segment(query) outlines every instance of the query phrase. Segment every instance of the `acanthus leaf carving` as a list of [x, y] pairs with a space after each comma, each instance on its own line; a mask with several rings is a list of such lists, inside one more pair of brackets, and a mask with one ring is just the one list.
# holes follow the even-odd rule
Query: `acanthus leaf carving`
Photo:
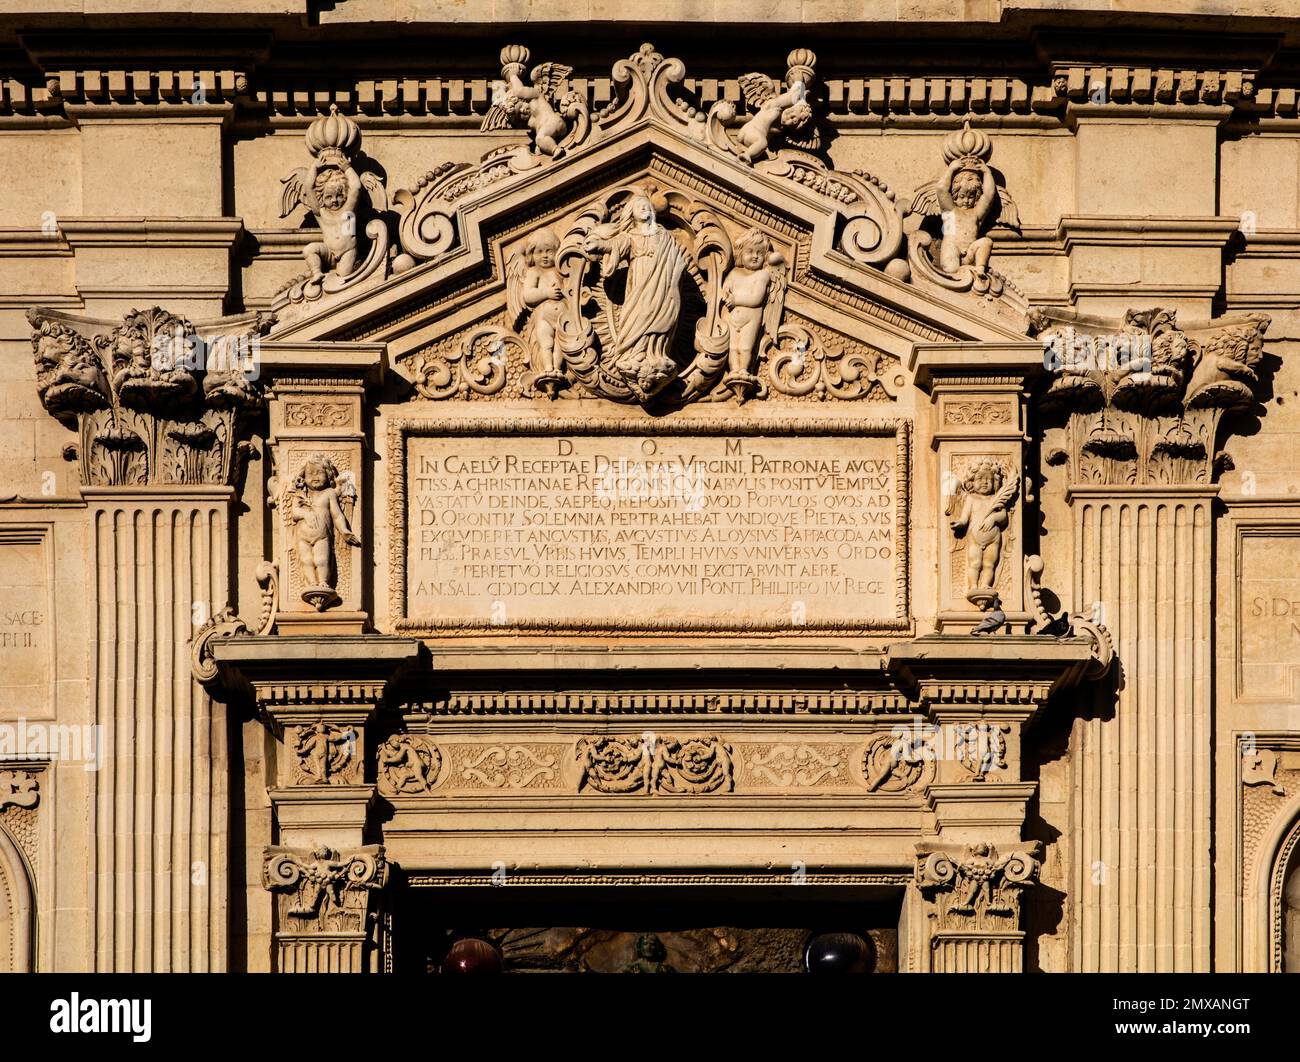
[[256, 346], [275, 318], [269, 314], [247, 314], [198, 324], [156, 307], [130, 312], [111, 331], [102, 331], [106, 322], [39, 308], [29, 309], [38, 394], [49, 413], [80, 432], [78, 451], [83, 484], [99, 486], [230, 484], [237, 479], [248, 445], [237, 440], [243, 420], [261, 407]]
[[1065, 419], [1066, 445], [1047, 456], [1050, 461], [1069, 461], [1073, 483], [1105, 485], [1209, 485], [1230, 460], [1218, 447], [1223, 415], [1248, 410], [1262, 382], [1263, 338], [1271, 320], [1263, 314], [1251, 314], [1188, 328], [1180, 327], [1174, 310], [1128, 310], [1118, 328], [1108, 328], [1104, 322], [1058, 311], [1035, 311], [1032, 327], [1044, 345], [1044, 364], [1052, 371], [1051, 382], [1041, 399], [1042, 408]]

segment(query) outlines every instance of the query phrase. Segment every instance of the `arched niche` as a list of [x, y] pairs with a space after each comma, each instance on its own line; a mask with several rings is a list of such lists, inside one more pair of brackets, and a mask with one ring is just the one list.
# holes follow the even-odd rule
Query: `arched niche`
[[0, 824], [0, 973], [13, 972], [30, 972], [33, 968], [33, 937], [34, 907], [31, 880], [25, 859], [5, 827]]

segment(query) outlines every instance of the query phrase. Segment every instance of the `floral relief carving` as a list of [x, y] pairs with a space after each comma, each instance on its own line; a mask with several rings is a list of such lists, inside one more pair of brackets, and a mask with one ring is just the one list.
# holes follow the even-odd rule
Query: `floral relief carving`
[[10, 807], [25, 808], [33, 808], [37, 806], [40, 796], [38, 777], [35, 772], [18, 770], [0, 770], [0, 810]]
[[1008, 424], [1012, 422], [1013, 411], [1011, 406], [1004, 402], [951, 402], [944, 405], [944, 424], [955, 426], [994, 425]]
[[351, 420], [352, 408], [349, 403], [323, 401], [301, 402], [286, 401], [284, 417], [286, 425], [293, 427], [345, 427]]
[[844, 783], [846, 779], [844, 749], [840, 746], [800, 744], [765, 746], [749, 751], [744, 761], [752, 782], [784, 788], [805, 788]]
[[660, 735], [637, 737], [597, 737], [580, 739], [576, 748], [579, 771], [578, 792], [588, 789], [607, 794], [641, 793], [648, 795], [694, 795], [733, 791], [735, 783], [732, 746], [718, 737], [709, 737], [681, 739]]
[[545, 786], [558, 780], [560, 747], [556, 746], [531, 747], [522, 745], [494, 745], [461, 750], [463, 757], [458, 774], [458, 783], [468, 788], [517, 789]]

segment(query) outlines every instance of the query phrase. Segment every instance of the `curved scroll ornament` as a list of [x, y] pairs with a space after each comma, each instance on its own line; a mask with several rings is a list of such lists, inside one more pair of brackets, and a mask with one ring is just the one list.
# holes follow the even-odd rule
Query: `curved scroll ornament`
[[718, 102], [706, 116], [685, 88], [686, 68], [681, 59], [667, 58], [647, 43], [631, 56], [612, 64], [613, 100], [592, 114], [581, 96], [567, 87], [571, 68], [552, 62], [539, 64], [525, 75], [530, 52], [515, 44], [502, 50], [502, 79], [483, 125], [487, 130], [527, 129], [527, 143], [495, 147], [476, 164], [445, 164], [425, 174], [412, 188], [394, 191], [392, 201], [400, 213], [398, 232], [401, 250], [392, 263], [397, 273], [452, 250], [459, 240], [457, 213], [499, 182], [521, 179], [568, 158], [644, 121], [654, 120], [678, 131], [691, 140], [775, 178], [792, 181], [824, 198], [843, 220], [838, 245], [854, 261], [879, 268], [905, 280], [906, 264], [898, 258], [904, 242], [902, 217], [887, 186], [867, 173], [833, 171], [820, 155], [823, 104], [813, 88], [816, 56], [806, 48], [791, 51], [783, 84], [755, 71], [740, 79], [751, 114], [741, 115], [730, 101]]
[[384, 215], [389, 208], [383, 180], [360, 151], [361, 135], [358, 125], [331, 105], [329, 114], [315, 119], [304, 136], [314, 160], [311, 166], [299, 168], [282, 180], [281, 217], [287, 217], [300, 205], [305, 206], [317, 222], [321, 238], [307, 245], [303, 253], [309, 269], [282, 288], [273, 307], [279, 308], [291, 303], [309, 302], [356, 285], [377, 273], [382, 277], [388, 268], [390, 235]]
[[263, 888], [279, 896], [280, 930], [296, 934], [315, 932], [329, 933], [358, 932], [365, 929], [371, 900], [387, 884], [389, 869], [383, 845], [366, 846], [343, 855], [325, 845], [319, 845], [309, 850], [269, 847], [265, 851], [262, 879]]
[[999, 226], [1019, 232], [1018, 213], [1013, 199], [998, 181], [988, 161], [993, 149], [989, 136], [972, 128], [967, 120], [962, 129], [946, 138], [943, 147], [944, 171], [916, 192], [904, 220], [908, 241], [908, 262], [915, 276], [952, 291], [970, 291], [990, 299], [1012, 294], [1020, 305], [1026, 305], [1023, 294], [1002, 275], [988, 267], [993, 245], [990, 230]]
[[[225, 639], [251, 636], [254, 632], [228, 605], [208, 619], [194, 635], [191, 645], [191, 665], [194, 676], [200, 683], [209, 684], [218, 679], [219, 669], [213, 650], [213, 644]], [[261, 600], [256, 635], [265, 636], [272, 632], [278, 595], [278, 574], [275, 565], [262, 560], [255, 568], [255, 576], [261, 588]]]
[[1039, 842], [1029, 842], [1003, 854], [991, 844], [919, 844], [915, 881], [922, 894], [936, 905], [937, 930], [965, 929], [991, 930], [1018, 928], [1022, 891], [1036, 881], [1041, 866]]
[[237, 440], [245, 417], [261, 407], [256, 354], [260, 336], [275, 319], [270, 314], [247, 314], [197, 325], [157, 307], [129, 312], [118, 326], [103, 333], [105, 322], [49, 310], [29, 309], [38, 394], [49, 413], [80, 432], [79, 453], [82, 483], [98, 486], [228, 484], [235, 480], [248, 445]]
[[823, 401], [829, 398], [844, 400], [893, 400], [907, 382], [897, 362], [879, 351], [846, 343], [828, 348], [816, 332], [802, 325], [791, 324], [781, 328], [775, 340], [765, 342], [768, 388], [777, 393], [794, 397], [812, 396]]
[[508, 367], [512, 350], [523, 353], [524, 342], [512, 332], [485, 324], [464, 334], [422, 350], [411, 359], [410, 367], [417, 393], [428, 399], [468, 398], [474, 395], [487, 396], [497, 394], [506, 386]]

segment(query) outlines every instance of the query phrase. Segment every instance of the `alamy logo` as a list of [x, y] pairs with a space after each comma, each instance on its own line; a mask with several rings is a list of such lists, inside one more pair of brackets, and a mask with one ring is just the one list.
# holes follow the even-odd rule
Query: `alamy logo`
[[105, 999], [83, 999], [74, 991], [68, 999], [56, 999], [51, 1002], [50, 1030], [54, 1033], [130, 1033], [134, 1042], [148, 1042], [151, 1037], [151, 1000]]

